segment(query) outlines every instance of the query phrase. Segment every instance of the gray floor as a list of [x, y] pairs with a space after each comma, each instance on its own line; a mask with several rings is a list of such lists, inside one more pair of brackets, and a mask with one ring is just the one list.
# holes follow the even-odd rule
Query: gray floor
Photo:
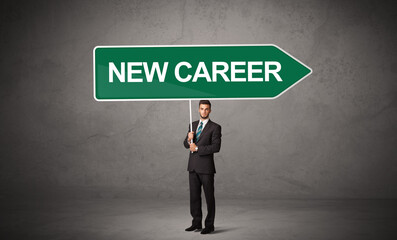
[[110, 239], [114, 240], [123, 239], [137, 240], [144, 239], [249, 239], [350, 239], [397, 239], [396, 230], [392, 228], [397, 226], [397, 200], [249, 200], [217, 199], [217, 210], [215, 232], [209, 235], [202, 235], [198, 232], [185, 232], [184, 229], [190, 225], [189, 206], [187, 200], [131, 199], [93, 199], [58, 200], [40, 199], [28, 201], [21, 200], [10, 202], [2, 198], [2, 206], [6, 207], [1, 216], [1, 235], [1, 239], [84, 239], [89, 240]]

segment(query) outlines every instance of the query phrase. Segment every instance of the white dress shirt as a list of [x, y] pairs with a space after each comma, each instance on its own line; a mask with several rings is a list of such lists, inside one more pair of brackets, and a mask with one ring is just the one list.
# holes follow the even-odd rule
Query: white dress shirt
[[200, 121], [201, 122], [203, 123], [202, 130], [203, 131], [205, 127], [209, 120], [209, 118], [207, 118], [207, 119], [203, 121], [200, 119], [200, 120], [197, 127], [196, 132], [196, 134], [200, 125]]

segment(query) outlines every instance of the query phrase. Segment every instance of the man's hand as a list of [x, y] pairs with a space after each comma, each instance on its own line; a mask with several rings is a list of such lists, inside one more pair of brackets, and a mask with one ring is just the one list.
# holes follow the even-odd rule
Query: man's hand
[[188, 142], [191, 142], [193, 140], [194, 136], [194, 132], [189, 132], [188, 135]]
[[191, 143], [193, 144], [190, 144], [190, 151], [192, 152], [196, 152], [196, 147], [197, 147], [195, 143]]

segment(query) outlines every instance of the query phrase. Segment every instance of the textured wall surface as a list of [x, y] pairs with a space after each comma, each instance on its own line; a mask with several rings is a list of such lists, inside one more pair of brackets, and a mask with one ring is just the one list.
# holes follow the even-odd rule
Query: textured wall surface
[[[188, 197], [187, 150], [181, 145], [187, 131], [189, 116], [188, 101], [126, 102], [96, 102], [93, 97], [92, 68], [92, 50], [96, 45], [173, 44], [276, 44], [312, 68], [313, 74], [275, 100], [213, 101], [212, 120], [223, 126], [222, 151], [216, 155], [216, 192], [217, 196], [264, 198], [397, 198], [397, 147], [396, 16], [392, 2], [370, 1], [275, 1], [32, 1], [28, 2], [12, 1], [1, 3], [1, 17], [0, 143], [0, 179], [1, 195], [13, 192], [36, 193], [80, 189], [97, 189], [96, 194], [166, 197]], [[198, 102], [193, 100], [195, 109]]]

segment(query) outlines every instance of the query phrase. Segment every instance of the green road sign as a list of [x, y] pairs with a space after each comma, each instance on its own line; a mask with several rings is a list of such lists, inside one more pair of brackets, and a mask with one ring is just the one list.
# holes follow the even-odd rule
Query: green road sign
[[272, 99], [277, 97], [306, 77], [311, 74], [312, 70], [276, 45], [193, 45], [171, 46], [101, 46], [95, 47], [93, 52], [94, 98], [99, 101], [127, 101], [152, 100], [213, 99]]

